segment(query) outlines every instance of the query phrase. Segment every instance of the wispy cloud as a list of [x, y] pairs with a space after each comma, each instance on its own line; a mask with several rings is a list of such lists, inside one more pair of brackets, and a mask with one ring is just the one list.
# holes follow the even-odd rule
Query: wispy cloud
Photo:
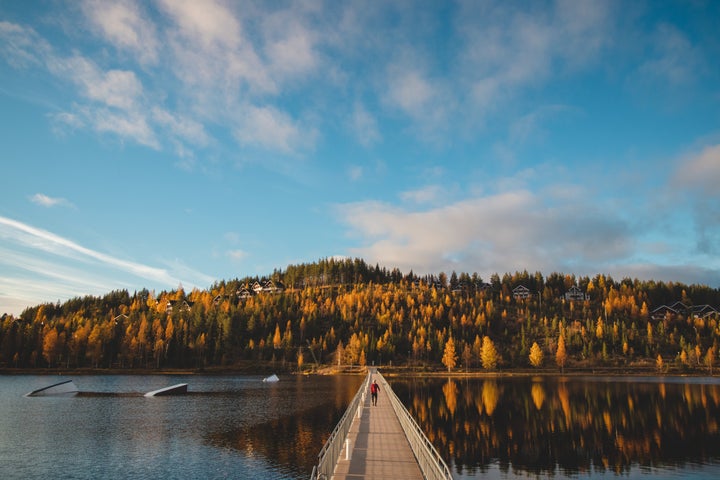
[[430, 185], [423, 188], [416, 190], [401, 192], [399, 197], [404, 201], [420, 204], [434, 203], [442, 199], [445, 189], [439, 185]]
[[65, 299], [80, 295], [105, 293], [115, 288], [140, 288], [148, 285], [161, 288], [173, 288], [179, 284], [207, 286], [213, 278], [192, 270], [176, 262], [172, 269], [180, 274], [176, 275], [166, 270], [119, 258], [87, 248], [73, 241], [55, 234], [0, 215], [0, 263], [3, 267], [0, 282], [10, 285], [20, 298], [26, 298], [35, 303]]
[[62, 257], [73, 257], [80, 260], [95, 261], [148, 280], [157, 281], [171, 285], [178, 282], [164, 270], [116, 258], [111, 256], [82, 246], [70, 240], [41, 229], [4, 217], [0, 217], [0, 224], [2, 228], [2, 235], [24, 246], [33, 248]]
[[156, 30], [140, 8], [138, 3], [132, 0], [123, 0], [109, 3], [98, 0], [84, 0], [81, 5], [82, 10], [88, 19], [94, 31], [120, 51], [137, 57], [142, 64], [156, 64], [159, 57], [159, 43]]
[[467, 83], [475, 106], [481, 108], [481, 113], [485, 113], [530, 88], [542, 84], [558, 72], [573, 70], [594, 62], [613, 37], [612, 19], [608, 11], [613, 8], [610, 2], [597, 3], [561, 1], [548, 8], [546, 4], [537, 3], [522, 9], [508, 3], [489, 6], [480, 2], [463, 2], [461, 12], [458, 18], [458, 29], [465, 46], [461, 53], [461, 82]]
[[57, 197], [51, 197], [41, 193], [38, 193], [29, 198], [34, 203], [44, 207], [48, 207], [48, 208], [57, 206], [74, 207], [74, 205], [66, 199]]
[[684, 33], [674, 26], [666, 24], [660, 24], [657, 28], [649, 42], [649, 46], [652, 50], [652, 55], [638, 67], [637, 74], [643, 81], [655, 84], [659, 80], [672, 86], [684, 85], [694, 81], [705, 67], [701, 54]]
[[238, 127], [234, 133], [241, 144], [251, 147], [260, 147], [267, 150], [290, 154], [294, 152], [305, 150], [314, 146], [317, 138], [317, 132], [311, 127], [306, 127], [296, 122], [284, 112], [272, 107], [253, 107], [249, 106], [240, 119]]
[[378, 142], [382, 139], [378, 126], [376, 118], [366, 110], [362, 103], [358, 102], [355, 102], [351, 121], [350, 125], [354, 133], [360, 144], [366, 147], [370, 147]]
[[230, 250], [226, 252], [227, 257], [234, 261], [239, 261], [245, 259], [248, 255], [248, 253], [244, 251], [239, 249], [234, 249], [236, 250]]
[[674, 184], [681, 186], [684, 190], [704, 195], [710, 195], [714, 197], [720, 196], [720, 145], [713, 145], [704, 148], [701, 152], [689, 155], [680, 159], [677, 169], [674, 175]]

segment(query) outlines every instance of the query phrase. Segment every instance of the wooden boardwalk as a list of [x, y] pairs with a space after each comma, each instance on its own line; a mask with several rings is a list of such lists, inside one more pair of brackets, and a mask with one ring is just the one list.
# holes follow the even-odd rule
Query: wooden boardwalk
[[402, 480], [422, 480], [423, 476], [404, 432], [390, 402], [385, 395], [383, 384], [380, 382], [381, 388], [378, 398], [377, 406], [372, 406], [369, 391], [366, 397], [360, 418], [355, 416], [348, 435], [350, 443], [349, 459], [346, 459], [346, 449], [342, 452], [335, 469], [332, 479], [337, 480], [383, 479]]

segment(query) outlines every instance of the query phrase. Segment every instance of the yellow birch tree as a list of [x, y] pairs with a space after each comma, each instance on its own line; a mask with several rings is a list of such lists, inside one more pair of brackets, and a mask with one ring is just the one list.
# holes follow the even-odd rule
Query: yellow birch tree
[[449, 373], [456, 366], [458, 358], [456, 352], [454, 341], [451, 336], [445, 345], [442, 361], [443, 365], [447, 367]]
[[563, 373], [565, 364], [567, 360], [567, 354], [565, 346], [565, 341], [563, 336], [561, 335], [558, 340], [558, 344], [556, 354], [556, 361], [557, 365], [561, 368], [561, 372]]
[[489, 370], [495, 369], [498, 363], [499, 357], [496, 349], [494, 344], [488, 335], [483, 338], [483, 342], [481, 352], [481, 363], [484, 369]]
[[530, 362], [532, 366], [537, 368], [541, 366], [543, 361], [543, 353], [537, 342], [534, 342], [531, 347], [529, 357]]

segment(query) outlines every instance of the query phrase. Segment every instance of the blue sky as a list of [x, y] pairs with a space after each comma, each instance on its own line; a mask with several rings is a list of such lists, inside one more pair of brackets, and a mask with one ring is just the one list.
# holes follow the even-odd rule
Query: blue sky
[[0, 127], [2, 186], [0, 206], [0, 312], [19, 314], [26, 306], [116, 290], [207, 288], [218, 280], [269, 274], [273, 269], [333, 256], [357, 257], [408, 273], [476, 272], [483, 276], [524, 270], [700, 283], [720, 288], [720, 2], [712, 1], [531, 1], [285, 2], [202, 0], [44, 1], [0, 1]]

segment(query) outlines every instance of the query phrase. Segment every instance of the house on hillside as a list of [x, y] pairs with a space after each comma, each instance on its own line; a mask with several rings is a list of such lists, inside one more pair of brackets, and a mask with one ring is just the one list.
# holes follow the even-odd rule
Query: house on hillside
[[[680, 311], [677, 309], [667, 305], [663, 305], [656, 308], [650, 312], [650, 317], [652, 320], [659, 321], [664, 320], [666, 317], [680, 314]], [[677, 303], [673, 305], [675, 305], [680, 302], [675, 302]]]
[[245, 287], [241, 288], [236, 291], [236, 295], [239, 299], [244, 300], [249, 298], [253, 296], [253, 292], [249, 289]]
[[573, 285], [564, 295], [565, 300], [570, 301], [584, 301], [590, 298], [577, 286]]
[[706, 305], [699, 305], [691, 307], [691, 312], [694, 318], [699, 319], [705, 319], [711, 317], [720, 313], [717, 309], [709, 305], [705, 304]]
[[523, 285], [519, 285], [512, 290], [513, 297], [517, 300], [522, 300], [526, 299], [530, 297], [531, 293], [529, 289]]
[[268, 293], [278, 293], [284, 291], [285, 287], [283, 283], [279, 281], [268, 280], [262, 283], [255, 281], [251, 288], [255, 294]]
[[177, 309], [178, 311], [185, 312], [190, 311], [194, 302], [183, 300], [178, 301], [176, 300], [168, 300], [166, 304], [166, 312], [171, 313]]
[[265, 293], [277, 293], [282, 292], [285, 288], [283, 283], [279, 281], [269, 280], [263, 284], [262, 291]]

